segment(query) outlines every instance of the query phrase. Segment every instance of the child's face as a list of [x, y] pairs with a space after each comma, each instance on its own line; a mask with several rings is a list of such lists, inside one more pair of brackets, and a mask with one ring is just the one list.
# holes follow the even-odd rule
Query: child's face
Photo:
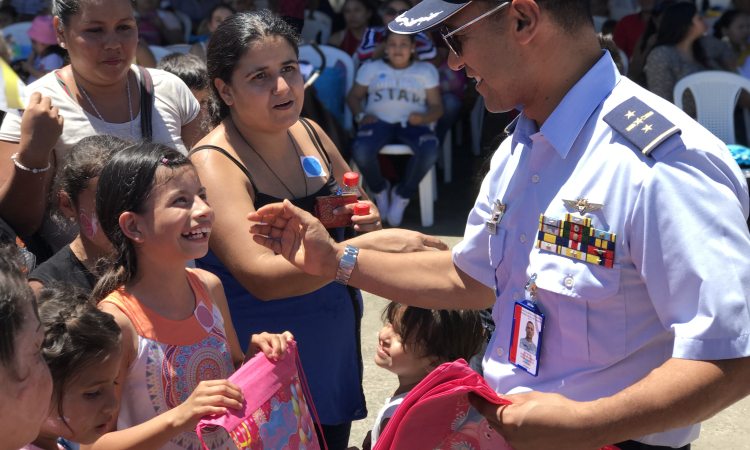
[[374, 360], [379, 367], [386, 369], [404, 379], [412, 379], [418, 382], [433, 370], [428, 357], [417, 358], [415, 351], [414, 345], [410, 345], [408, 348], [404, 346], [399, 334], [400, 330], [398, 320], [394, 320], [395, 324], [388, 323], [383, 326], [378, 335], [380, 345], [377, 348]]
[[46, 51], [50, 46], [34, 40], [32, 40], [32, 48], [34, 52], [38, 55], [40, 55]]
[[746, 44], [750, 35], [750, 16], [743, 14], [739, 14], [728, 27], [723, 30], [725, 35], [726, 35], [732, 44], [739, 45]]
[[211, 34], [217, 29], [220, 24], [233, 14], [229, 9], [223, 8], [219, 8], [214, 11], [209, 22], [208, 21], [207, 28]]
[[408, 65], [412, 52], [416, 45], [408, 35], [404, 35], [390, 34], [386, 42], [386, 52], [392, 64], [399, 66], [403, 66]]
[[53, 403], [49, 417], [42, 426], [41, 434], [49, 436], [62, 437], [72, 442], [83, 444], [92, 444], [107, 432], [107, 425], [111, 422], [119, 403], [115, 395], [115, 382], [120, 370], [120, 353], [109, 354], [105, 361], [93, 365], [87, 368], [69, 384], [63, 397], [63, 409], [64, 419], [67, 425], [59, 418], [57, 405]]
[[154, 188], [145, 206], [147, 212], [141, 215], [144, 220], [139, 220], [138, 226], [143, 241], [138, 243], [144, 254], [159, 255], [159, 259], [186, 260], [195, 259], [205, 256], [208, 250], [209, 237], [214, 217], [213, 209], [207, 204], [205, 188], [201, 185], [197, 172], [193, 166], [185, 166], [174, 170], [163, 167], [158, 169]]

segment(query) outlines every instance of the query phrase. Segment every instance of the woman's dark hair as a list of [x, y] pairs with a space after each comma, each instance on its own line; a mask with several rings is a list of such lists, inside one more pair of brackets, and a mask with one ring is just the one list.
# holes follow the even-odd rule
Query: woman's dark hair
[[[674, 0], [657, 1], [651, 12], [649, 20], [643, 33], [639, 39], [640, 45], [640, 51], [643, 52], [647, 47], [649, 39], [658, 32], [660, 22], [665, 11], [677, 1]], [[644, 61], [645, 59], [646, 55], [644, 55]]]
[[434, 365], [455, 361], [462, 358], [468, 362], [472, 357], [480, 351], [483, 338], [483, 327], [479, 311], [468, 310], [429, 310], [392, 302], [383, 310], [383, 318], [384, 322], [393, 324], [398, 322], [400, 329], [399, 335], [404, 347], [412, 347], [412, 352], [416, 351], [415, 356], [430, 358]]
[[232, 6], [225, 3], [218, 3], [210, 9], [207, 15], [205, 16], [208, 21], [211, 21], [214, 13], [219, 10], [221, 9], [225, 9], [231, 12], [232, 15], [236, 14], [237, 12]]
[[735, 10], [729, 10], [723, 14], [720, 18], [714, 25], [714, 36], [719, 39], [723, 39], [724, 35], [722, 31], [723, 28], [728, 28], [731, 26], [735, 19], [743, 15], [747, 15], [743, 11]]
[[380, 21], [377, 12], [377, 7], [369, 0], [345, 0], [342, 8], [342, 12], [346, 4], [352, 1], [359, 2], [367, 11], [371, 13], [370, 20], [369, 18], [368, 25], [370, 27], [379, 25]]
[[187, 85], [189, 89], [204, 90], [209, 88], [206, 65], [201, 58], [192, 54], [172, 53], [167, 55], [158, 63], [157, 68], [175, 75], [183, 81]]
[[36, 303], [35, 298], [26, 278], [28, 271], [20, 250], [15, 244], [0, 246], [0, 365], [16, 378], [21, 380], [17, 371], [16, 356], [17, 337], [28, 318], [24, 311], [26, 303], [31, 303], [36, 313]]
[[39, 315], [45, 331], [42, 354], [50, 370], [53, 382], [53, 399], [56, 403], [59, 416], [65, 422], [63, 410], [63, 398], [68, 386], [83, 372], [98, 363], [104, 362], [114, 355], [119, 353], [121, 348], [121, 330], [113, 316], [98, 309], [85, 293], [66, 283], [47, 284], [41, 291], [39, 297]]
[[210, 110], [212, 125], [216, 126], [225, 118], [229, 116], [230, 110], [221, 97], [215, 85], [215, 79], [220, 79], [226, 83], [231, 85], [231, 78], [239, 61], [252, 46], [268, 37], [280, 37], [287, 41], [298, 56], [299, 36], [290, 25], [280, 17], [268, 11], [264, 10], [259, 12], [243, 12], [232, 15], [228, 19], [221, 23], [210, 39], [207, 48], [207, 65], [212, 101]]
[[[60, 23], [64, 28], [69, 26], [71, 17], [79, 12], [82, 5], [85, 0], [52, 0], [52, 15], [57, 16]], [[131, 0], [129, 1], [135, 12], [136, 5], [135, 0]]]
[[[696, 6], [691, 3], [683, 2], [679, 2], [667, 8], [662, 17], [659, 26], [655, 47], [663, 45], [673, 46], [679, 43], [687, 36], [690, 29], [693, 25], [693, 19], [698, 12]], [[692, 45], [693, 57], [701, 64], [706, 65], [707, 59], [705, 52], [699, 40], [696, 39]]]
[[115, 249], [115, 255], [98, 265], [96, 272], [101, 275], [90, 297], [97, 303], [112, 292], [128, 282], [137, 272], [137, 258], [134, 244], [124, 233], [119, 224], [119, 217], [126, 212], [145, 213], [145, 204], [155, 185], [157, 170], [161, 167], [173, 170], [186, 166], [193, 166], [188, 158], [176, 150], [161, 144], [144, 142], [129, 147], [114, 155], [102, 170], [96, 196], [96, 212], [103, 231]]
[[[93, 179], [99, 177], [103, 168], [114, 153], [130, 145], [126, 140], [113, 136], [103, 135], [85, 137], [73, 146], [60, 170], [55, 175], [55, 180], [52, 192], [57, 193], [63, 191], [74, 206], [78, 207], [79, 196], [89, 187], [89, 182]], [[54, 212], [54, 217], [60, 226], [65, 226], [68, 222], [58, 207]], [[57, 201], [56, 194], [52, 201]]]
[[416, 36], [416, 34], [403, 34], [397, 33], [393, 31], [389, 28], [386, 28], [385, 34], [383, 38], [383, 42], [386, 42], [390, 36], [394, 35], [401, 36], [405, 36], [409, 37], [412, 42], [415, 42]]

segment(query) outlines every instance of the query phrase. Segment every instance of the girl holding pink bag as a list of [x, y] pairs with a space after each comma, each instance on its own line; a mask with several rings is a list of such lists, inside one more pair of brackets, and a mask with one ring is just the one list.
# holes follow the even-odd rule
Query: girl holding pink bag
[[[119, 404], [97, 441], [82, 449], [137, 450], [162, 449], [167, 450], [196, 449], [201, 446], [194, 427], [203, 417], [241, 409], [244, 401], [241, 388], [226, 380], [245, 359], [232, 324], [222, 285], [216, 277], [205, 271], [185, 268], [186, 262], [206, 254], [214, 216], [212, 209], [205, 201], [206, 193], [191, 162], [178, 151], [160, 144], [141, 143], [118, 152], [102, 170], [97, 190], [97, 213], [101, 227], [116, 251], [115, 258], [97, 284], [92, 294], [102, 310], [113, 315], [122, 332], [119, 372], [113, 388]], [[265, 333], [252, 336], [247, 358], [261, 351], [269, 358], [285, 358], [292, 335], [287, 332], [276, 335]], [[224, 431], [203, 429], [203, 440], [213, 450], [235, 450], [236, 446]]]
[[384, 325], [378, 334], [379, 344], [375, 357], [375, 364], [397, 375], [399, 380], [399, 386], [392, 397], [388, 398], [379, 412], [372, 430], [366, 437], [363, 443], [363, 450], [374, 448], [376, 442], [399, 405], [410, 392], [435, 369], [442, 364], [460, 359], [469, 360], [480, 351], [483, 337], [483, 328], [479, 311], [468, 311], [430, 310], [408, 306], [393, 302], [383, 311]]

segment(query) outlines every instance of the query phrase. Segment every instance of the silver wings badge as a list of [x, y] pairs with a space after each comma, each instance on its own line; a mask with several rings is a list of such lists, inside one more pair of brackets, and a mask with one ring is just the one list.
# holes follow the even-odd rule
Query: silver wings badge
[[562, 201], [568, 206], [574, 209], [578, 209], [579, 214], [583, 214], [601, 209], [604, 205], [603, 204], [589, 203], [587, 199], [576, 198], [578, 199], [576, 201], [563, 199]]

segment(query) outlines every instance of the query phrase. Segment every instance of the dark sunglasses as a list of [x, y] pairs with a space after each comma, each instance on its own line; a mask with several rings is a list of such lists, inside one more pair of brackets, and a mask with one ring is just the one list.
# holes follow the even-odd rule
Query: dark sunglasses
[[512, 2], [508, 1], [501, 4], [476, 18], [454, 30], [450, 31], [447, 26], [442, 26], [439, 30], [445, 42], [451, 51], [458, 57], [460, 56], [461, 48], [461, 41], [453, 35], [457, 32], [498, 11], [507, 6]]

